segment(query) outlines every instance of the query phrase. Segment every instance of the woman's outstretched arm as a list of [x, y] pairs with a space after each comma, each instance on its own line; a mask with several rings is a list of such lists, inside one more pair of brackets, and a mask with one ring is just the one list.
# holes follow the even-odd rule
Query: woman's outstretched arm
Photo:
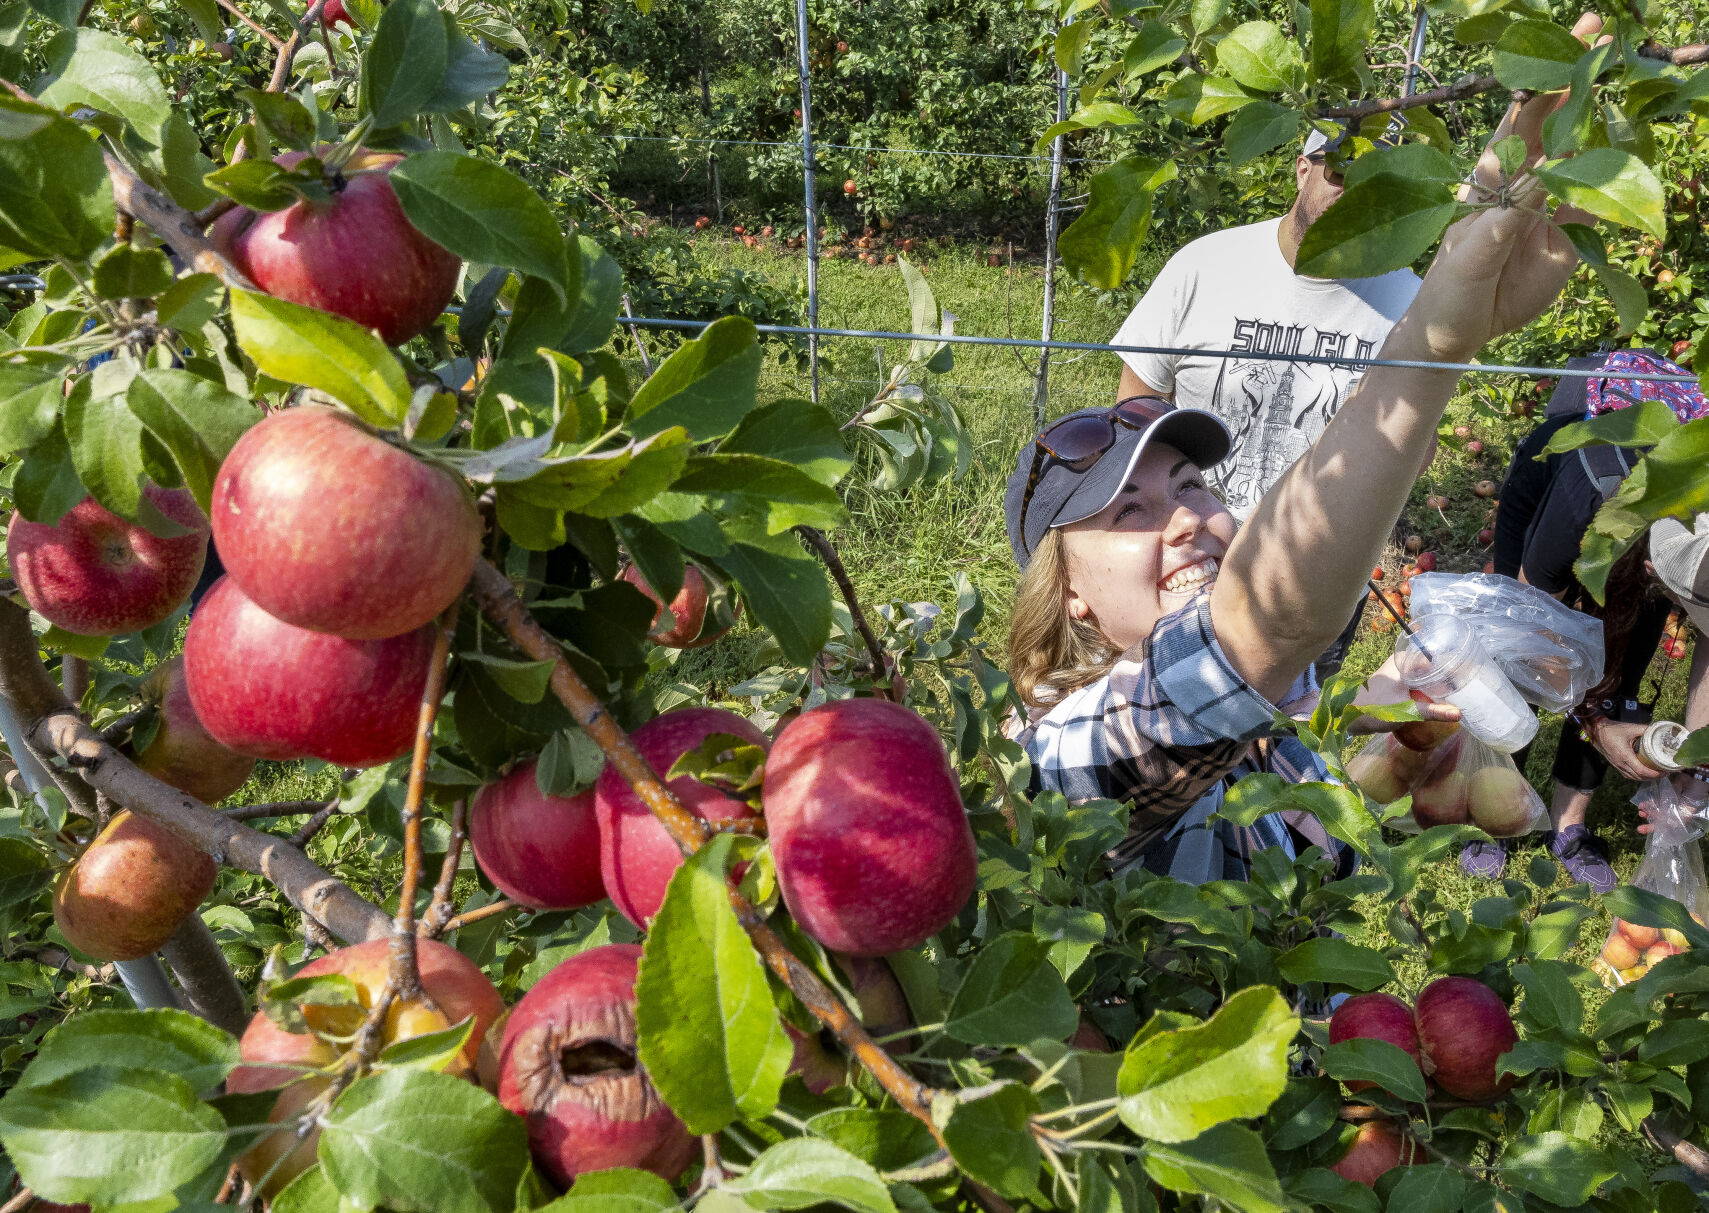
[[[1219, 642], [1238, 671], [1260, 692], [1275, 699], [1337, 637], [1403, 507], [1458, 380], [1457, 372], [1376, 367], [1367, 373], [1314, 445], [1268, 493], [1236, 537], [1212, 591], [1211, 613]], [[1414, 302], [1390, 334], [1379, 357], [1399, 360], [1468, 361], [1492, 338], [1529, 322], [1560, 293], [1577, 259], [1570, 241], [1544, 215], [1546, 194], [1535, 187], [1501, 205], [1478, 211], [1450, 228]], [[1543, 95], [1523, 105], [1512, 128], [1541, 159], [1541, 124], [1560, 99]], [[1479, 180], [1500, 180], [1493, 152], [1486, 149]], [[1594, 222], [1584, 213], [1562, 207], [1556, 222]]]

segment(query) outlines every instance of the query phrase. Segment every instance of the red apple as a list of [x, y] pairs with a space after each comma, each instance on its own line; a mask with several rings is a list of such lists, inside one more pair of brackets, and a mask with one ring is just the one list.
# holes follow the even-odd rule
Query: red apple
[[203, 726], [190, 699], [181, 655], [160, 664], [141, 685], [145, 699], [156, 707], [159, 715], [157, 728], [147, 747], [135, 756], [136, 765], [151, 776], [210, 805], [218, 802], [243, 787], [257, 759], [231, 750], [214, 739]]
[[1416, 568], [1418, 573], [1428, 573], [1434, 571], [1436, 566], [1436, 557], [1434, 552], [1424, 551], [1418, 554], [1416, 560]]
[[188, 490], [168, 490], [149, 484], [143, 494], [163, 516], [189, 532], [171, 537], [158, 537], [139, 524], [126, 522], [87, 496], [53, 525], [31, 522], [15, 511], [7, 533], [7, 555], [13, 576], [30, 607], [61, 629], [82, 635], [114, 635], [145, 629], [167, 618], [186, 600], [200, 576], [207, 550], [208, 522]]
[[1486, 574], [1494, 574], [1496, 570], [1493, 560], [1487, 561], [1482, 571]]
[[1466, 777], [1449, 761], [1413, 790], [1412, 815], [1421, 829], [1446, 824], [1464, 824], [1468, 819], [1468, 794]]
[[[907, 1029], [911, 1022], [908, 1004], [900, 985], [883, 959], [833, 954], [833, 959], [844, 975], [858, 1007], [860, 1021], [875, 1038], [890, 1036]], [[799, 1075], [810, 1091], [817, 1094], [848, 1081], [851, 1062], [840, 1053], [835, 1037], [827, 1028], [810, 1035], [785, 1022], [784, 1027], [795, 1047], [790, 1072]], [[890, 1051], [906, 1052], [910, 1046], [905, 1039], [885, 1044]]]
[[1479, 481], [1475, 484], [1473, 490], [1476, 495], [1483, 498], [1493, 497], [1497, 491], [1496, 483], [1488, 479]]
[[[697, 565], [690, 563], [685, 566], [682, 586], [669, 604], [672, 620], [668, 628], [662, 625], [665, 603], [651, 588], [637, 566], [631, 565], [623, 569], [622, 578], [660, 605], [654, 616], [653, 627], [649, 634], [655, 643], [671, 648], [682, 649], [703, 647], [712, 643], [729, 631], [729, 626], [705, 629], [711, 586]], [[739, 615], [739, 600], [733, 600], [734, 612]]]
[[[1334, 1012], [1329, 1024], [1329, 1040], [1332, 1045], [1351, 1039], [1364, 1038], [1383, 1040], [1404, 1050], [1416, 1060], [1420, 1057], [1419, 1038], [1411, 1007], [1398, 997], [1384, 993], [1366, 993], [1349, 998]], [[1345, 1083], [1351, 1092], [1379, 1085], [1371, 1081], [1355, 1080]]]
[[1638, 964], [1643, 953], [1620, 933], [1616, 930], [1607, 938], [1600, 954], [1603, 960], [1616, 970], [1623, 970]]
[[1523, 775], [1509, 762], [1482, 767], [1471, 776], [1467, 787], [1470, 820], [1492, 837], [1514, 837], [1524, 832], [1532, 817], [1535, 806], [1536, 795]]
[[599, 869], [600, 841], [592, 788], [567, 798], [542, 794], [536, 778], [537, 761], [530, 760], [477, 793], [470, 808], [469, 839], [477, 863], [494, 885], [515, 903], [538, 909], [575, 909], [601, 900], [606, 896]]
[[845, 41], [838, 41], [836, 44], [836, 50], [838, 54], [847, 53], [850, 45]]
[[[328, 1087], [329, 1079], [320, 1075], [303, 1076], [305, 1069], [333, 1064], [347, 1045], [337, 1045], [311, 1033], [288, 1033], [258, 1011], [241, 1038], [240, 1049], [244, 1064], [227, 1079], [227, 1092], [238, 1094], [283, 1088], [270, 1119], [289, 1125], [257, 1141], [239, 1160], [240, 1170], [255, 1185], [272, 1171], [261, 1193], [267, 1199], [315, 1162], [319, 1128], [299, 1140], [295, 1133], [295, 1119]], [[497, 990], [474, 963], [451, 946], [425, 938], [417, 942], [418, 966], [427, 1000], [396, 1001], [386, 1017], [382, 1038], [386, 1044], [446, 1029], [472, 1016], [474, 1021], [468, 1041], [446, 1072], [472, 1078], [482, 1038], [504, 1008]], [[389, 966], [389, 940], [379, 939], [334, 951], [304, 966], [295, 977], [342, 974], [356, 986], [359, 1006], [309, 1007], [304, 1015], [313, 1029], [334, 1036], [348, 1036], [357, 1030], [384, 986]]]
[[1484, 450], [1484, 444], [1479, 440], [1475, 440], [1468, 441], [1465, 448], [1468, 454], [1474, 456], [1480, 456]]
[[500, 1047], [499, 1101], [526, 1120], [530, 1150], [536, 1163], [560, 1185], [568, 1187], [579, 1174], [615, 1167], [637, 1167], [673, 1181], [699, 1153], [699, 1144], [661, 1099], [637, 1058], [634, 989], [641, 948], [634, 945], [605, 945], [574, 955], [551, 970], [511, 1010]]
[[800, 927], [826, 947], [853, 955], [876, 956], [915, 946], [952, 922], [974, 889], [978, 858], [956, 778], [936, 729], [912, 710], [888, 700], [865, 698], [830, 702], [803, 713], [780, 736], [767, 762], [763, 802], [781, 896]]
[[[398, 345], [422, 333], [441, 315], [452, 297], [461, 269], [461, 260], [419, 232], [407, 219], [387, 177], [403, 156], [361, 150], [331, 179], [332, 197], [324, 202], [297, 201], [283, 210], [261, 214], [240, 206], [221, 216], [208, 231], [209, 240], [264, 292], [284, 300], [335, 314], [378, 332], [387, 344]], [[305, 153], [288, 153], [275, 159], [287, 168], [296, 164]]]
[[1370, 799], [1380, 804], [1387, 804], [1405, 795], [1427, 765], [1427, 753], [1404, 746], [1390, 738], [1377, 738], [1368, 744], [1348, 765], [1348, 774]]
[[1386, 572], [1381, 565], [1377, 565], [1373, 569], [1371, 576], [1371, 580], [1381, 580], [1386, 576]]
[[161, 825], [123, 809], [114, 817], [56, 883], [53, 895], [53, 916], [63, 936], [77, 949], [101, 961], [131, 961], [159, 949], [213, 889], [218, 869], [213, 859]]
[[1642, 962], [1648, 965], [1653, 965], [1681, 951], [1666, 941], [1660, 941], [1645, 949], [1642, 954]]
[[1479, 532], [1477, 539], [1480, 546], [1487, 547], [1492, 544], [1495, 536], [1495, 534], [1492, 528], [1485, 528]]
[[229, 42], [218, 40], [208, 44], [208, 50], [217, 56], [223, 61], [230, 62], [235, 58], [235, 47]]
[[[605, 889], [618, 909], [637, 926], [644, 926], [662, 904], [667, 884], [684, 859], [677, 844], [624, 778], [607, 764], [595, 784], [596, 810], [599, 824], [601, 873]], [[729, 734], [766, 749], [771, 742], [751, 722], [733, 712], [711, 707], [687, 707], [659, 715], [631, 733], [631, 741], [661, 778], [683, 754], [699, 747], [710, 735]], [[685, 774], [666, 784], [693, 814], [713, 823], [755, 817], [749, 804]]]
[[845, 195], [853, 196], [858, 193], [859, 188], [857, 183], [852, 178], [844, 182], [843, 188]]
[[211, 736], [233, 750], [265, 758], [316, 757], [343, 767], [365, 767], [391, 761], [412, 748], [434, 644], [433, 626], [383, 640], [350, 640], [285, 624], [256, 606], [229, 576], [214, 584], [193, 614], [185, 642], [185, 673], [194, 710]]
[[1463, 440], [1471, 438], [1472, 430], [1468, 425], [1462, 424], [1454, 426], [1452, 432], [1455, 437]]
[[1662, 931], [1656, 927], [1643, 926], [1620, 919], [1615, 919], [1616, 927], [1639, 950], [1646, 949], [1662, 938]]
[[1423, 1159], [1423, 1153], [1412, 1140], [1403, 1135], [1390, 1121], [1366, 1121], [1359, 1127], [1347, 1152], [1330, 1169], [1344, 1178], [1374, 1188], [1378, 1177], [1397, 1165], [1410, 1165]]
[[[1409, 749], [1420, 751], [1432, 751], [1458, 730], [1458, 722], [1419, 721], [1406, 723], [1397, 728], [1394, 733], [1395, 740]], [[1409, 691], [1409, 696], [1422, 706], [1432, 704], [1428, 695], [1421, 691], [1414, 689]]]
[[436, 619], [463, 590], [478, 558], [482, 524], [463, 483], [375, 436], [345, 415], [323, 407], [300, 407], [277, 412], [245, 433], [221, 465], [212, 492], [213, 539], [229, 575], [259, 607], [285, 623], [358, 640], [400, 636]]
[[321, 22], [330, 29], [334, 24], [342, 23], [354, 30], [355, 26], [343, 0], [325, 0], [321, 13]]
[[1506, 1006], [1494, 992], [1474, 979], [1458, 976], [1438, 978], [1423, 989], [1416, 1002], [1416, 1018], [1424, 1056], [1433, 1067], [1432, 1078], [1442, 1090], [1457, 1098], [1481, 1102], [1495, 1099], [1509, 1089], [1516, 1079], [1510, 1074], [1496, 1076], [1497, 1059], [1512, 1048], [1518, 1037]]

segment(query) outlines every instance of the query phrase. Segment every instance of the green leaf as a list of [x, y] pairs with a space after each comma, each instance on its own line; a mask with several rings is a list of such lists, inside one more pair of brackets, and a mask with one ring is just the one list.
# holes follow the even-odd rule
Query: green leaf
[[1334, 937], [1319, 937], [1305, 941], [1275, 958], [1278, 970], [1289, 983], [1321, 982], [1358, 991], [1375, 990], [1395, 980], [1393, 967], [1381, 952]]
[[294, 204], [302, 196], [296, 187], [302, 185], [302, 178], [271, 160], [247, 159], [220, 168], [205, 175], [203, 181], [207, 187], [251, 209], [264, 212], [281, 210]]
[[832, 590], [820, 565], [791, 542], [792, 550], [735, 541], [718, 561], [740, 586], [743, 600], [760, 624], [772, 632], [789, 663], [809, 665], [828, 641], [832, 622]]
[[1324, 1072], [1341, 1081], [1371, 1081], [1409, 1102], [1422, 1103], [1426, 1097], [1424, 1079], [1417, 1060], [1404, 1050], [1389, 1042], [1372, 1038], [1355, 1038], [1328, 1046], [1320, 1062]]
[[1506, 88], [1552, 91], [1566, 88], [1572, 82], [1573, 68], [1585, 51], [1585, 46], [1568, 30], [1547, 21], [1524, 19], [1513, 22], [1503, 31], [1496, 43], [1493, 60], [1496, 78]]
[[1315, 1213], [1379, 1213], [1380, 1206], [1375, 1193], [1371, 1188], [1347, 1179], [1323, 1167], [1313, 1167], [1285, 1179], [1284, 1188], [1286, 1194], [1302, 1204], [1297, 1207], [1308, 1208]]
[[1557, 961], [1538, 960], [1513, 966], [1512, 974], [1526, 993], [1522, 1014], [1539, 1028], [1577, 1033], [1583, 1029], [1585, 1011], [1582, 997], [1573, 984], [1571, 967]]
[[799, 399], [782, 399], [755, 408], [718, 447], [718, 454], [752, 454], [789, 463], [822, 485], [833, 487], [849, 472], [853, 462], [840, 436], [836, 420], [827, 409]]
[[653, 1173], [627, 1168], [613, 1168], [579, 1175], [568, 1194], [539, 1209], [535, 1213], [665, 1213], [679, 1205], [678, 1197], [668, 1183]]
[[549, 206], [522, 179], [496, 163], [470, 156], [435, 151], [413, 154], [393, 169], [389, 179], [410, 222], [429, 238], [465, 260], [501, 266], [538, 278], [553, 286], [560, 300], [567, 298], [565, 244]]
[[1506, 1183], [1557, 1205], [1575, 1207], [1582, 1206], [1600, 1186], [1620, 1173], [1617, 1164], [1608, 1152], [1562, 1132], [1553, 1131], [1519, 1138], [1509, 1144], [1500, 1161], [1499, 1174]]
[[43, 118], [47, 111], [0, 100], [0, 120], [20, 116], [42, 124], [29, 135], [0, 138], [0, 245], [33, 258], [60, 256], [82, 259], [112, 235], [115, 213], [111, 187], [98, 145], [88, 132], [72, 122], [56, 117]]
[[123, 394], [96, 398], [90, 391], [74, 391], [64, 404], [64, 427], [69, 448], [79, 479], [101, 505], [126, 519], [138, 519], [143, 501], [142, 488], [146, 480], [142, 451], [143, 424], [130, 409]]
[[681, 475], [672, 483], [672, 491], [715, 495], [724, 498], [730, 506], [751, 511], [764, 518], [768, 533], [776, 534], [800, 524], [831, 530], [847, 521], [847, 511], [836, 491], [791, 464], [757, 455], [727, 454], [721, 450], [718, 454], [691, 456]]
[[1663, 189], [1652, 168], [1630, 152], [1608, 147], [1590, 149], [1564, 161], [1545, 162], [1536, 167], [1535, 174], [1557, 198], [1616, 224], [1637, 228], [1657, 237], [1664, 236], [1666, 224]]
[[1685, 906], [1677, 900], [1641, 888], [1624, 885], [1603, 897], [1603, 906], [1611, 916], [1639, 925], [1674, 929], [1683, 933], [1692, 949], [1709, 948], [1709, 930], [1697, 923]]
[[1288, 1049], [1299, 1028], [1299, 1020], [1273, 988], [1259, 986], [1245, 989], [1231, 997], [1208, 1022], [1191, 1027], [1142, 1033], [1126, 1051], [1118, 1079], [1120, 1118], [1137, 1135], [1159, 1141], [1185, 1142], [1225, 1120], [1261, 1116], [1286, 1086]]
[[[297, 150], [309, 150], [314, 144], [317, 133], [317, 121], [304, 103], [287, 93], [268, 92], [258, 89], [241, 90], [238, 96], [251, 107], [258, 122], [275, 143]], [[246, 160], [237, 163], [248, 164], [254, 162]]]
[[1144, 157], [1127, 157], [1093, 176], [1089, 184], [1091, 199], [1085, 211], [1061, 233], [1059, 248], [1065, 265], [1092, 285], [1111, 290], [1119, 288], [1131, 272], [1149, 229], [1155, 189], [1179, 175], [1175, 163]]
[[446, 25], [434, 0], [393, 0], [385, 6], [373, 39], [363, 56], [359, 109], [380, 128], [398, 125], [422, 111], [437, 91], [444, 76], [448, 54]]
[[1163, 107], [1166, 113], [1191, 126], [1197, 126], [1252, 103], [1257, 98], [1229, 77], [1207, 76], [1195, 71], [1181, 73], [1166, 91]]
[[1612, 265], [1593, 265], [1593, 270], [1616, 308], [1620, 336], [1628, 335], [1642, 324], [1648, 312], [1649, 302], [1647, 292], [1634, 276]]
[[45, 1199], [61, 1203], [114, 1205], [158, 1199], [198, 1175], [220, 1156], [226, 1140], [226, 1124], [217, 1111], [199, 1101], [193, 1086], [177, 1074], [105, 1067], [78, 1070], [47, 1082], [17, 1086], [0, 1101], [0, 1140], [24, 1183]]
[[831, 1142], [809, 1138], [794, 1138], [769, 1146], [754, 1161], [746, 1173], [724, 1185], [725, 1189], [739, 1193], [753, 1209], [801, 1209], [827, 1202], [863, 1213], [896, 1213], [896, 1207], [880, 1174], [871, 1166]]
[[524, 1123], [482, 1089], [462, 1079], [416, 1069], [394, 1069], [361, 1078], [343, 1093], [324, 1118], [318, 1157], [328, 1179], [343, 1196], [364, 1209], [382, 1205], [399, 1213], [508, 1213], [528, 1158]]
[[918, 1119], [897, 1109], [839, 1107], [814, 1115], [807, 1122], [807, 1132], [830, 1141], [882, 1170], [892, 1170], [913, 1165], [933, 1154], [938, 1148], [930, 1130]]
[[1080, 1014], [1057, 968], [1049, 962], [1050, 943], [1015, 931], [995, 938], [977, 952], [950, 1005], [944, 1031], [969, 1045], [1018, 1046], [1039, 1038], [1063, 1040], [1075, 1030]]
[[1054, 61], [1060, 69], [1071, 76], [1079, 76], [1083, 52], [1096, 24], [1096, 17], [1070, 23], [1062, 28], [1057, 34], [1054, 45]]
[[764, 965], [730, 904], [726, 868], [735, 838], [719, 834], [676, 870], [648, 933], [636, 986], [639, 1056], [663, 1099], [694, 1133], [715, 1133], [739, 1117], [761, 1119], [773, 1109], [794, 1052], [770, 993]]
[[1310, 74], [1311, 80], [1327, 82], [1356, 75], [1358, 66], [1363, 63], [1365, 43], [1373, 28], [1375, 19], [1375, 0], [1311, 0]]
[[205, 513], [210, 508], [211, 488], [219, 467], [239, 437], [262, 417], [255, 404], [211, 381], [179, 369], [147, 369], [137, 376], [125, 394], [129, 408], [172, 455], [188, 487]]
[[[53, 524], [88, 494], [78, 477], [69, 452], [62, 426], [56, 423], [43, 440], [33, 446], [14, 478], [13, 495], [21, 514], [31, 521]], [[73, 394], [88, 391], [86, 379], [79, 382]]]
[[1177, 59], [1187, 47], [1187, 42], [1170, 27], [1152, 17], [1141, 24], [1137, 35], [1129, 44], [1124, 53], [1123, 70], [1128, 81], [1139, 78]]
[[327, 1178], [322, 1167], [315, 1165], [294, 1179], [282, 1189], [271, 1205], [271, 1213], [342, 1213], [340, 1195]]
[[480, 665], [489, 677], [517, 702], [528, 704], [538, 703], [543, 698], [556, 662], [551, 660], [535, 661], [509, 659], [495, 655], [470, 651], [459, 655], [460, 660]]
[[96, 259], [92, 281], [95, 293], [107, 299], [150, 298], [168, 289], [174, 280], [173, 270], [164, 252], [157, 248], [137, 248], [127, 244], [118, 244]]
[[171, 100], [151, 64], [120, 37], [94, 28], [84, 27], [59, 33], [45, 47], [49, 69], [32, 90], [42, 104], [63, 112], [80, 105], [121, 117], [152, 145], [159, 146], [172, 111]]
[[1268, 101], [1256, 101], [1236, 112], [1223, 137], [1231, 167], [1243, 164], [1297, 138], [1302, 122], [1298, 109]]
[[1274, 22], [1252, 21], [1236, 27], [1216, 45], [1217, 64], [1242, 86], [1259, 92], [1276, 93], [1299, 87], [1303, 82], [1303, 63], [1298, 46], [1286, 36]]
[[92, 1009], [62, 1022], [46, 1038], [19, 1080], [21, 1086], [41, 1086], [82, 1070], [112, 1065], [115, 1058], [122, 1058], [128, 1067], [181, 1077], [194, 1092], [207, 1092], [217, 1087], [240, 1060], [236, 1040], [194, 1015], [175, 1009], [158, 1008], [144, 1011]]
[[382, 1050], [376, 1061], [382, 1067], [415, 1069], [438, 1073], [459, 1058], [473, 1030], [474, 1018], [470, 1015], [448, 1028], [439, 1031], [397, 1040]]
[[954, 1160], [968, 1175], [1011, 1199], [1024, 1199], [1037, 1188], [1041, 1154], [1030, 1130], [1030, 1119], [1038, 1110], [1038, 1099], [1026, 1087], [1013, 1082], [1001, 1084], [995, 1091], [975, 1099], [958, 1096], [942, 1127], [944, 1141]]
[[1359, 156], [1347, 166], [1344, 175], [1344, 185], [1348, 188], [1371, 177], [1381, 174], [1388, 174], [1419, 181], [1435, 181], [1457, 184], [1463, 173], [1449, 157], [1428, 143], [1408, 143], [1394, 148], [1380, 147]]
[[1400, 1168], [1401, 1178], [1390, 1195], [1389, 1207], [1409, 1213], [1455, 1213], [1464, 1208], [1469, 1187], [1465, 1174], [1447, 1165], [1415, 1165]]
[[46, 857], [26, 842], [15, 838], [0, 838], [0, 911], [34, 899], [53, 881], [53, 871]]
[[1458, 204], [1444, 184], [1379, 173], [1350, 186], [1307, 230], [1296, 258], [1295, 272], [1325, 278], [1348, 278], [1373, 276], [1412, 265], [1439, 237], [1453, 219]]
[[639, 437], [652, 434], [671, 426], [682, 426], [694, 441], [706, 441], [729, 433], [755, 405], [755, 390], [763, 360], [753, 323], [742, 316], [728, 316], [713, 323], [697, 338], [676, 349], [638, 389], [630, 403], [627, 428]]
[[18, 364], [0, 364], [0, 456], [33, 447], [52, 431], [64, 398], [62, 372], [53, 366]]
[[1647, 1034], [1639, 1044], [1638, 1055], [1641, 1060], [1658, 1067], [1669, 1068], [1687, 1065], [1709, 1057], [1709, 1022], [1696, 1018], [1671, 1020], [1664, 1022]]
[[501, 52], [483, 48], [461, 33], [452, 14], [448, 12], [442, 14], [446, 26], [447, 54], [445, 70], [436, 90], [423, 106], [423, 112], [435, 114], [449, 113], [481, 100], [485, 95], [500, 90], [508, 80], [510, 64]]
[[396, 426], [406, 417], [412, 392], [400, 366], [377, 335], [340, 317], [258, 293], [234, 290], [231, 296], [231, 313], [238, 344], [263, 372], [283, 381], [302, 384], [326, 392], [371, 424], [383, 428]]
[[1142, 1166], [1149, 1177], [1171, 1191], [1213, 1195], [1241, 1213], [1285, 1213], [1287, 1202], [1259, 1136], [1250, 1129], [1232, 1124], [1217, 1124], [1192, 1140], [1176, 1144], [1145, 1142]]

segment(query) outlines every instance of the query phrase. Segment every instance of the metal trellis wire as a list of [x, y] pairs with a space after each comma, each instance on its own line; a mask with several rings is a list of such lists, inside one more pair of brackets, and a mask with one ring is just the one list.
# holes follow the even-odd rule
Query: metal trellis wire
[[[961, 158], [992, 159], [1049, 163], [1053, 157], [1012, 153], [971, 152], [941, 149], [895, 147], [886, 145], [846, 145], [816, 141], [814, 146], [821, 149]], [[613, 141], [659, 142], [726, 146], [795, 147], [795, 142], [751, 139], [731, 139], [615, 133], [592, 133], [592, 137]], [[1107, 158], [1066, 157], [1062, 163], [1110, 164], [1116, 161]], [[803, 109], [803, 121], [807, 117]]]

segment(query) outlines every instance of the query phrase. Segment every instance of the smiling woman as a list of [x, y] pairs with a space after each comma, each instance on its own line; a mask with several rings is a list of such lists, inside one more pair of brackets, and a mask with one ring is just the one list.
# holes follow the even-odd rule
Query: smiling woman
[[[1309, 710], [1317, 691], [1309, 666], [1342, 629], [1433, 441], [1437, 424], [1458, 380], [1453, 372], [1382, 366], [1370, 370], [1320, 437], [1261, 500], [1243, 528], [1208, 489], [1200, 472], [1227, 457], [1230, 434], [1216, 415], [1145, 395], [1059, 418], [1022, 450], [1004, 497], [1009, 538], [1023, 570], [1009, 643], [1013, 679], [1029, 711], [1017, 734], [1034, 764], [1034, 787], [1061, 791], [1073, 801], [1104, 797], [1131, 802], [1129, 833], [1112, 856], [1118, 871], [1137, 863], [1184, 880], [1245, 879], [1251, 854], [1272, 845], [1293, 853], [1305, 842], [1337, 849], [1318, 823], [1301, 813], [1273, 814], [1243, 828], [1212, 819], [1226, 788], [1247, 772], [1269, 771], [1295, 782], [1325, 779], [1321, 760], [1290, 735], [1274, 732], [1275, 713]], [[1382, 347], [1383, 359], [1467, 362], [1490, 338], [1526, 323], [1557, 295], [1577, 257], [1556, 224], [1588, 218], [1563, 206], [1549, 222], [1542, 195], [1506, 198], [1479, 186], [1502, 179], [1498, 157], [1487, 149], [1472, 188], [1477, 209], [1448, 232], [1416, 298]], [[1535, 158], [1553, 98], [1540, 98], [1508, 116], [1491, 142], [1519, 134]], [[1362, 692], [1364, 702], [1391, 703], [1406, 698], [1398, 684], [1378, 676]], [[1446, 721], [1458, 713], [1432, 704], [1428, 714]]]

